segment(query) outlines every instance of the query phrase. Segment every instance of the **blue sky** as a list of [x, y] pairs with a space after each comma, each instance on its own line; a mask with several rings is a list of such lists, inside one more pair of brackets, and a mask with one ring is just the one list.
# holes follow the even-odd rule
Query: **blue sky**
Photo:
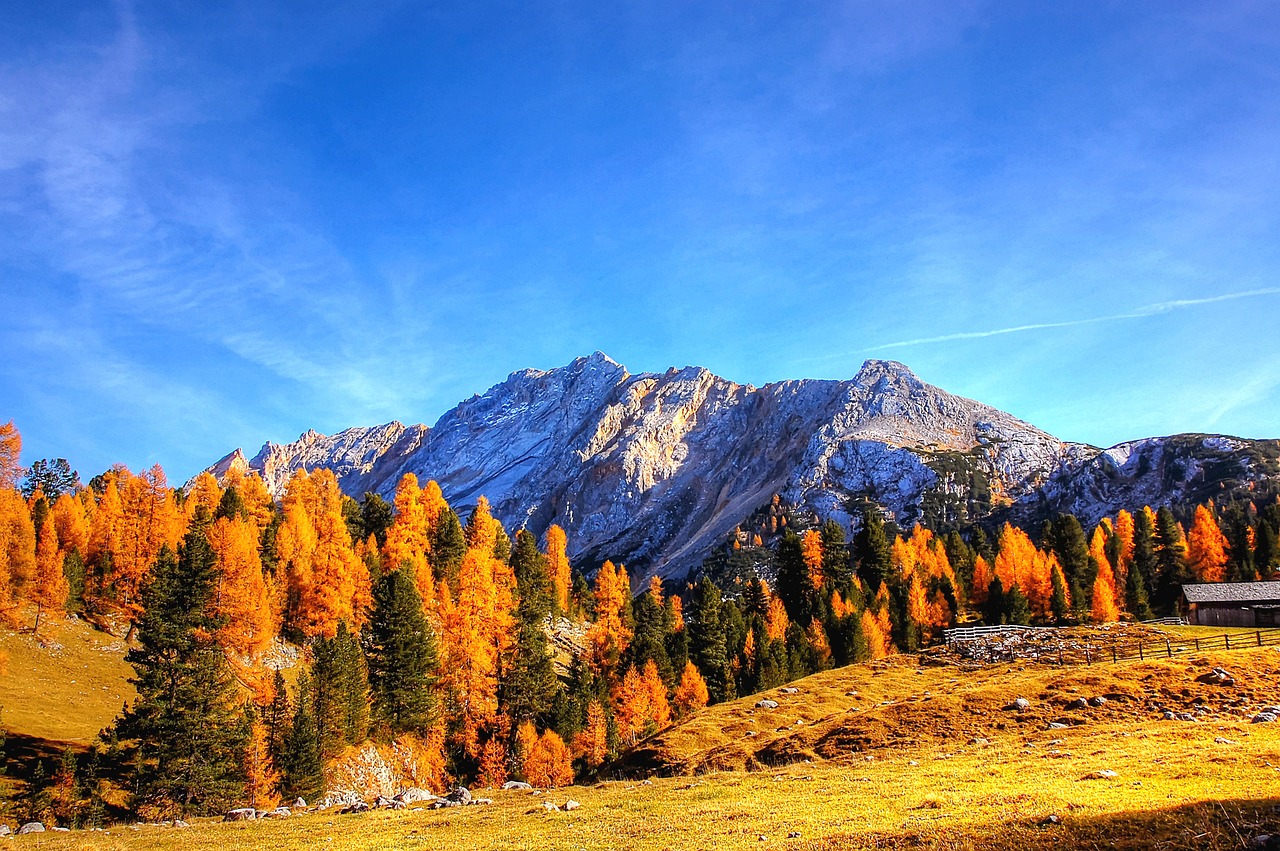
[[1101, 444], [1186, 430], [1280, 437], [1280, 6], [1270, 2], [994, 2], [894, 0], [801, 3], [304, 3], [50, 2], [0, 8], [0, 420], [15, 418], [25, 437], [24, 461], [64, 455], [87, 477], [118, 460], [136, 468], [159, 462], [180, 480], [235, 447], [395, 419], [427, 422], [520, 367], [551, 368], [599, 348], [638, 373], [697, 363], [738, 382], [851, 377], [867, 357], [901, 359], [927, 381], [1005, 409], [1064, 438]]

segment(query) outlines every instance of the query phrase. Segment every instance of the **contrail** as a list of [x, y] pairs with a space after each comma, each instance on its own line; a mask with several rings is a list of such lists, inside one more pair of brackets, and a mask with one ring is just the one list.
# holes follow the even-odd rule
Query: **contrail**
[[1200, 305], [1270, 295], [1280, 294], [1280, 287], [1269, 287], [1202, 298], [1173, 300], [1145, 305], [1126, 313], [1056, 322], [1028, 324], [980, 331], [960, 332], [938, 336], [891, 342], [870, 347], [867, 352], [960, 340], [975, 339], [1036, 330], [1061, 328], [1132, 319], [1139, 319]]

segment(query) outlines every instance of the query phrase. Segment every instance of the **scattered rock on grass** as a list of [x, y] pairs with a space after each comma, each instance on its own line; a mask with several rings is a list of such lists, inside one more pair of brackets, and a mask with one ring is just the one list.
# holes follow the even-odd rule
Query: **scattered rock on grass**
[[1025, 711], [1030, 709], [1030, 703], [1027, 699], [1019, 697], [1004, 707], [1004, 711]]
[[21, 826], [16, 833], [19, 835], [25, 835], [33, 833], [45, 832], [45, 828], [41, 822], [30, 822]]
[[1086, 698], [1076, 698], [1076, 699], [1067, 704], [1065, 709], [1073, 711], [1085, 709], [1088, 705]]
[[394, 800], [402, 801], [406, 804], [423, 803], [430, 802], [435, 800], [439, 797], [427, 790], [415, 787], [411, 787], [402, 791], [395, 796]]
[[779, 692], [783, 694], [798, 694], [800, 690], [796, 687], [784, 687], [779, 689]]
[[237, 808], [227, 812], [224, 817], [224, 822], [245, 821], [256, 820], [256, 811], [252, 808]]
[[779, 706], [778, 702], [770, 699], [761, 699], [755, 704], [756, 708], [775, 709]]
[[1114, 779], [1117, 775], [1116, 771], [1108, 769], [1101, 769], [1085, 775], [1083, 779]]
[[569, 798], [563, 808], [566, 811], [572, 811], [580, 808], [581, 804], [575, 800]]
[[505, 782], [501, 788], [507, 791], [532, 791], [533, 787], [529, 783], [521, 781], [510, 780], [510, 781]]
[[1089, 699], [1089, 705], [1096, 707], [1101, 707], [1108, 703], [1108, 699], [1104, 696], [1096, 696]]

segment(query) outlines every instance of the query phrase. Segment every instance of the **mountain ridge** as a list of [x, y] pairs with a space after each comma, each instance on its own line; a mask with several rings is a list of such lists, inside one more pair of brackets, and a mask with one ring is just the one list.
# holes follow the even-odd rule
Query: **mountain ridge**
[[996, 517], [1023, 519], [1051, 510], [1073, 510], [1087, 523], [1138, 497], [1153, 505], [1212, 489], [1211, 479], [1246, 484], [1280, 477], [1275, 443], [1212, 435], [1145, 438], [1104, 449], [1060, 439], [1007, 413], [926, 383], [899, 361], [867, 360], [851, 380], [791, 379], [762, 385], [738, 384], [695, 366], [635, 374], [599, 351], [552, 370], [522, 369], [443, 414], [433, 427], [392, 423], [322, 435], [310, 429], [290, 444], [268, 443], [250, 460], [239, 448], [208, 468], [220, 476], [233, 464], [258, 471], [276, 496], [297, 468], [331, 467], [345, 492], [357, 498], [372, 490], [391, 500], [398, 480], [407, 473], [438, 481], [446, 497], [462, 513], [484, 494], [503, 524], [540, 533], [553, 522], [566, 528], [574, 561], [588, 565], [610, 558], [627, 563], [635, 576], [677, 577], [694, 568], [747, 517], [776, 494], [815, 516], [851, 526], [858, 505], [873, 500], [903, 526], [922, 520], [956, 526]]

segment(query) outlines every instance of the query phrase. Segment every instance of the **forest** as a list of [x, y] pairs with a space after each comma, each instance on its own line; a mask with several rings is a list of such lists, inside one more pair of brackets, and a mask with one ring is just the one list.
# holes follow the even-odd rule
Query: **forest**
[[[872, 504], [848, 527], [781, 508], [765, 527], [735, 532], [698, 575], [634, 586], [625, 566], [606, 561], [587, 577], [570, 563], [565, 529], [507, 532], [482, 496], [463, 522], [435, 482], [403, 476], [390, 503], [370, 492], [358, 500], [343, 494], [330, 470], [297, 471], [277, 502], [256, 474], [200, 475], [186, 488], [172, 487], [159, 465], [138, 474], [118, 465], [83, 484], [60, 458], [20, 467], [21, 436], [11, 422], [0, 428], [0, 609], [10, 626], [40, 637], [53, 621], [75, 616], [125, 640], [137, 695], [87, 754], [67, 753], [58, 766], [37, 766], [22, 805], [28, 816], [63, 825], [96, 826], [106, 818], [104, 765], [111, 764], [134, 816], [151, 820], [317, 797], [357, 750], [371, 742], [414, 784], [440, 792], [460, 783], [491, 787], [513, 778], [548, 788], [595, 776], [625, 749], [707, 705], [758, 692], [824, 669], [921, 648], [954, 623], [1099, 623], [1173, 613], [1183, 583], [1256, 580], [1280, 571], [1280, 502], [1132, 508], [1086, 529], [1070, 514], [1051, 518], [1040, 528], [899, 529]], [[555, 633], [576, 635], [567, 653], [552, 641]]]

